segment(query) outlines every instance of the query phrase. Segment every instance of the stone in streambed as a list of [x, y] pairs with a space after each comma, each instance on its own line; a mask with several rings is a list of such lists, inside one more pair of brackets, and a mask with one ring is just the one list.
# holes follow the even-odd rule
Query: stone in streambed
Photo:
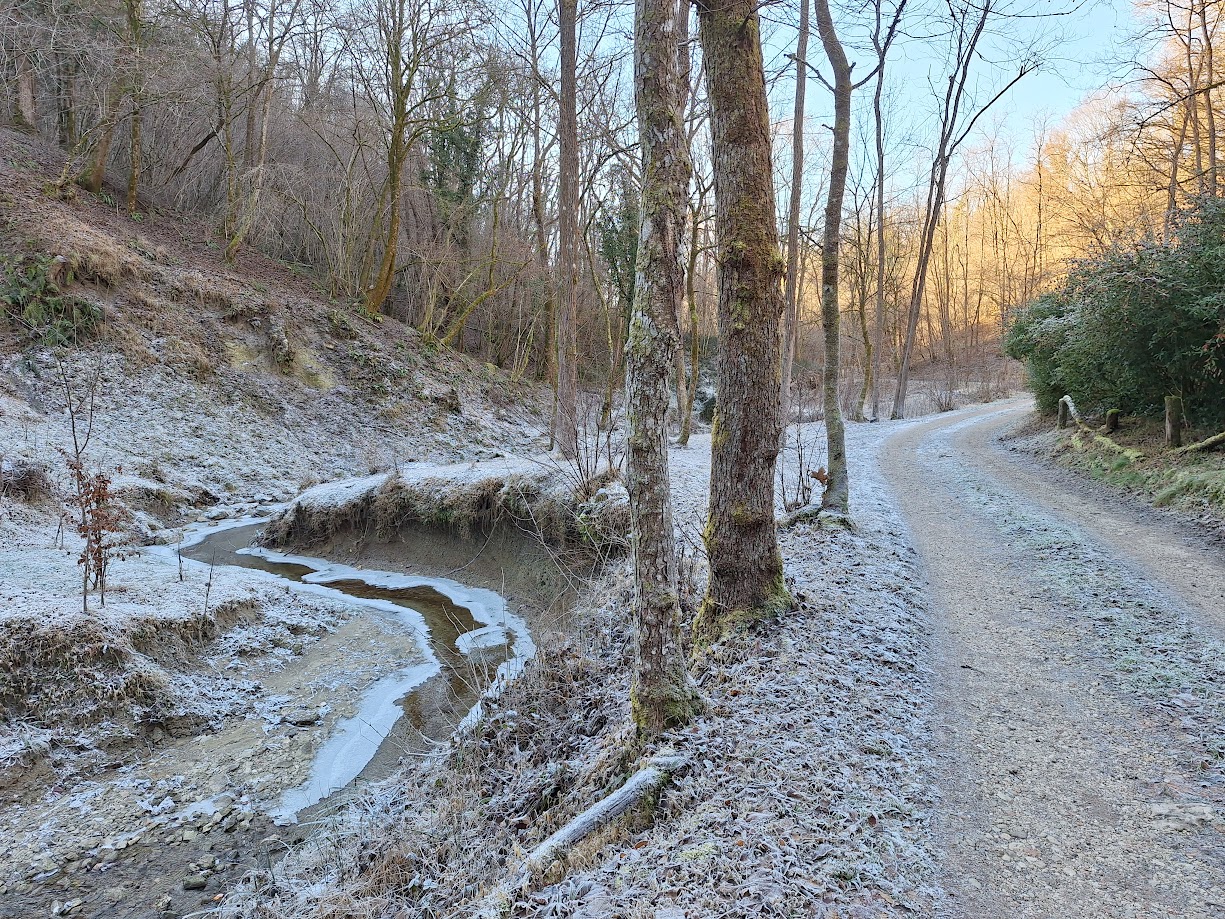
[[283, 714], [281, 719], [283, 723], [287, 723], [299, 727], [304, 727], [319, 723], [321, 716], [317, 710], [305, 709], [296, 709]]
[[201, 874], [191, 875], [185, 878], [182, 883], [183, 889], [187, 891], [196, 891], [203, 890], [207, 887], [208, 881], [207, 877]]

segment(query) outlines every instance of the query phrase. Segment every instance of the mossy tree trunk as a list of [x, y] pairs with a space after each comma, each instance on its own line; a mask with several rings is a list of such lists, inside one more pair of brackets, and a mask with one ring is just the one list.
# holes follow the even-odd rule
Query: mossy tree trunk
[[821, 296], [824, 343], [823, 399], [827, 442], [827, 464], [828, 478], [822, 500], [822, 508], [845, 514], [849, 511], [849, 490], [844, 427], [839, 400], [840, 361], [839, 260], [840, 228], [849, 157], [852, 85], [850, 64], [835, 31], [828, 0], [816, 0], [815, 10], [819, 34], [834, 76], [834, 103], [835, 113], [829, 184], [825, 212], [822, 257], [822, 287]]
[[710, 569], [708, 588], [694, 629], [703, 641], [719, 637], [736, 624], [789, 606], [774, 518], [774, 477], [781, 433], [780, 400], [780, 330], [783, 266], [780, 254], [771, 158], [771, 142], [757, 4], [751, 0], [709, 0], [699, 3], [699, 35], [704, 55], [710, 111], [718, 245], [718, 296], [717, 407], [713, 425], [709, 518], [704, 534]]
[[679, 110], [680, 94], [675, 3], [671, 0], [636, 0], [634, 52], [635, 97], [643, 160], [642, 200], [635, 291], [627, 346], [626, 387], [628, 415], [627, 473], [632, 525], [637, 651], [632, 693], [633, 714], [640, 733], [648, 738], [690, 720], [695, 710], [695, 694], [690, 686], [680, 636], [677, 572], [667, 453], [668, 439], [669, 376], [679, 350], [677, 306], [683, 292], [681, 251], [691, 166]]

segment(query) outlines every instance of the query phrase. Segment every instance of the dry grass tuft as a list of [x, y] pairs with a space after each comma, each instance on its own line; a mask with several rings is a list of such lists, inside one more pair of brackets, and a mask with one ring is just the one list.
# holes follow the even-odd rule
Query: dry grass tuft
[[134, 617], [121, 628], [103, 619], [78, 614], [60, 621], [38, 622], [17, 618], [0, 621], [0, 713], [6, 722], [42, 725], [58, 736], [104, 726], [108, 745], [121, 745], [135, 737], [164, 730], [174, 734], [193, 733], [205, 727], [210, 717], [205, 700], [184, 697], [170, 671], [190, 671], [198, 668], [199, 648], [238, 623], [250, 620], [256, 611], [253, 602], [236, 600], [221, 604], [207, 613], [197, 612], [182, 618]]
[[0, 497], [12, 498], [31, 504], [39, 503], [51, 497], [54, 490], [46, 465], [24, 460], [11, 461], [0, 457]]
[[300, 547], [317, 545], [343, 532], [367, 533], [386, 541], [410, 526], [438, 527], [465, 537], [506, 529], [529, 536], [557, 549], [594, 552], [607, 558], [625, 552], [629, 521], [628, 498], [621, 483], [612, 480], [584, 500], [575, 495], [564, 477], [543, 464], [537, 472], [497, 472], [479, 477], [435, 477], [405, 478], [397, 470], [375, 489], [363, 491], [342, 505], [315, 506], [308, 502], [297, 503], [267, 526], [262, 537], [265, 545]]
[[169, 683], [160, 669], [141, 659], [124, 636], [102, 621], [81, 616], [65, 622], [33, 623], [27, 620], [0, 621], [0, 707], [8, 719], [81, 728], [106, 720], [117, 720], [133, 726], [145, 715], [168, 701]]

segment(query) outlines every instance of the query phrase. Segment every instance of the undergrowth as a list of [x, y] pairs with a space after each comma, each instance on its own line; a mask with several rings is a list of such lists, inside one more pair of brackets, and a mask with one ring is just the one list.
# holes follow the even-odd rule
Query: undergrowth
[[1225, 521], [1225, 454], [1218, 452], [1176, 454], [1164, 448], [1160, 433], [1145, 426], [1137, 425], [1115, 440], [1078, 431], [1060, 438], [1055, 449], [1056, 455], [1064, 462], [1111, 486], [1142, 495], [1155, 506], [1179, 508], [1206, 513]]
[[74, 282], [72, 269], [64, 262], [43, 254], [0, 259], [0, 300], [9, 318], [23, 328], [31, 338], [52, 347], [78, 344], [94, 336], [102, 319], [102, 311], [97, 305], [62, 290]]

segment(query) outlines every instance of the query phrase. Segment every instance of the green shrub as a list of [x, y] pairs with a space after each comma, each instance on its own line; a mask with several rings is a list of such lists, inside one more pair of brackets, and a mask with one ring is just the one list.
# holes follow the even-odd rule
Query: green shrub
[[1039, 407], [1050, 412], [1064, 394], [1071, 394], [1082, 410], [1092, 413], [1117, 408], [1129, 414], [1160, 416], [1166, 395], [1182, 395], [1189, 416], [1207, 425], [1225, 421], [1225, 202], [1206, 199], [1179, 216], [1171, 242], [1146, 241], [1127, 247], [1116, 247], [1075, 264], [1060, 288], [1019, 310], [1005, 336], [1006, 353], [1025, 361]]
[[[0, 302], [8, 316], [29, 332], [30, 336], [50, 346], [64, 346], [78, 343], [93, 336], [102, 317], [101, 309], [90, 301], [63, 292], [53, 276], [54, 259], [45, 255], [34, 255], [21, 258], [0, 260]], [[71, 271], [63, 279], [64, 284], [72, 283]]]

